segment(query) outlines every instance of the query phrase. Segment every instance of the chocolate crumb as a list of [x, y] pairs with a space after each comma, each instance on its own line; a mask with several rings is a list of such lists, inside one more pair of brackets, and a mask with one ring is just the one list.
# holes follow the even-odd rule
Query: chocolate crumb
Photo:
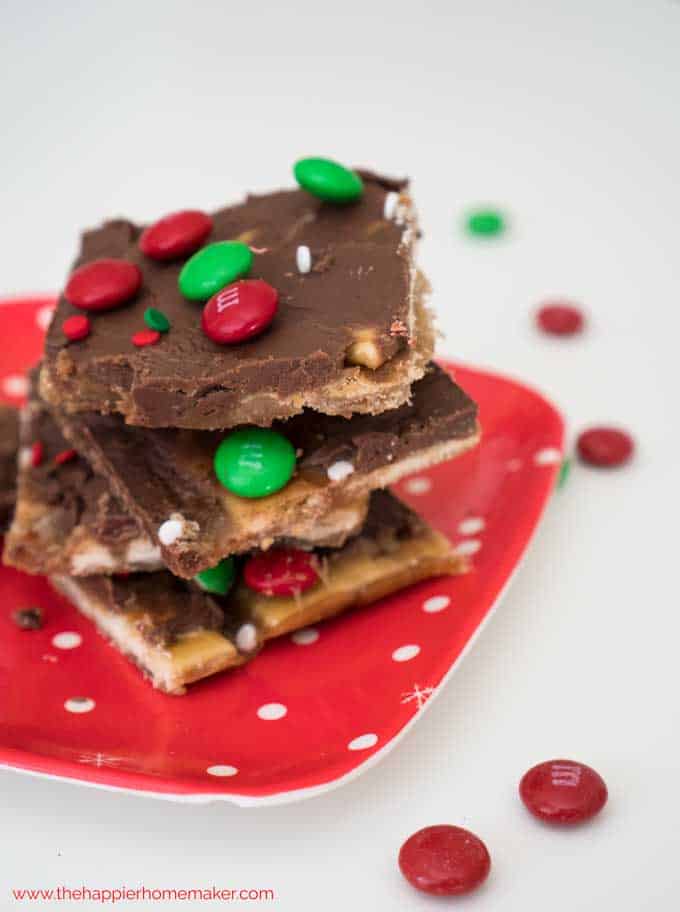
[[36, 630], [42, 628], [43, 624], [43, 615], [41, 609], [37, 607], [27, 607], [29, 608], [19, 609], [14, 612], [12, 616], [15, 623], [19, 628], [26, 630]]

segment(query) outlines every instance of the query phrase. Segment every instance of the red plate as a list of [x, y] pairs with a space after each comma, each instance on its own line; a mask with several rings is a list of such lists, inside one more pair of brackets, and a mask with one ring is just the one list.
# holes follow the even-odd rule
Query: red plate
[[[193, 686], [184, 698], [157, 693], [65, 600], [53, 594], [45, 580], [0, 568], [0, 764], [28, 772], [182, 800], [227, 799], [242, 805], [292, 801], [339, 785], [377, 762], [393, 747], [445, 682], [498, 600], [526, 548], [555, 484], [563, 442], [563, 421], [555, 408], [533, 390], [506, 378], [463, 367], [456, 369], [457, 380], [479, 404], [484, 433], [482, 446], [462, 458], [401, 482], [397, 492], [471, 557], [475, 568], [468, 576], [427, 581], [376, 604], [271, 644], [248, 666]], [[22, 398], [22, 371], [38, 359], [51, 300], [29, 299], [0, 303], [0, 333], [13, 342], [0, 351], [0, 397], [17, 404]], [[45, 611], [46, 625], [39, 631], [20, 631], [10, 618], [15, 608], [38, 605]]]

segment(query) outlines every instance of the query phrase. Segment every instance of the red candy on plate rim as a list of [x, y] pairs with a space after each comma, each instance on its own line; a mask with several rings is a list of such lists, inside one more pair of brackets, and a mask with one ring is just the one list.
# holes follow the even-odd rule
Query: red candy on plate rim
[[572, 304], [566, 301], [557, 301], [544, 304], [536, 313], [536, 320], [539, 327], [545, 332], [552, 335], [573, 335], [582, 331], [585, 321], [582, 311]]
[[70, 304], [80, 309], [91, 311], [104, 311], [118, 307], [134, 296], [142, 284], [142, 275], [140, 269], [134, 264], [126, 260], [106, 258], [93, 261], [77, 268], [70, 276], [63, 295]]
[[577, 440], [577, 448], [581, 460], [589, 464], [599, 467], [618, 467], [628, 462], [634, 452], [634, 442], [631, 436], [625, 431], [610, 427], [594, 427], [581, 433]]
[[86, 338], [90, 333], [91, 329], [91, 325], [87, 316], [83, 315], [73, 315], [62, 322], [62, 331], [65, 337], [72, 341], [77, 341]]
[[207, 336], [218, 344], [233, 344], [245, 341], [263, 332], [272, 321], [276, 313], [278, 304], [278, 291], [262, 279], [246, 279], [237, 281], [225, 287], [210, 298], [204, 308], [202, 318], [202, 329]]
[[607, 801], [608, 794], [605, 782], [596, 771], [585, 765], [569, 760], [559, 759], [541, 763], [529, 770], [523, 777], [519, 786], [520, 797], [525, 805], [532, 814], [543, 821], [559, 824], [576, 824], [591, 818], [601, 810]]
[[480, 886], [489, 874], [491, 862], [487, 848], [479, 838], [466, 829], [449, 825], [437, 825], [427, 827], [413, 834], [402, 846], [397, 859], [401, 872], [411, 885], [424, 892], [434, 895], [456, 895], [469, 892]]
[[131, 338], [132, 343], [137, 347], [143, 347], [155, 344], [161, 339], [161, 333], [156, 330], [147, 329], [136, 332]]
[[318, 580], [319, 576], [315, 566], [314, 555], [300, 549], [286, 548], [273, 548], [249, 559], [243, 568], [243, 578], [248, 587], [269, 596], [288, 596], [303, 592], [313, 586]]
[[204, 212], [197, 210], [182, 210], [163, 217], [144, 230], [139, 240], [139, 246], [143, 253], [150, 258], [161, 261], [169, 261], [192, 253], [200, 247], [208, 237], [212, 229], [212, 218]]

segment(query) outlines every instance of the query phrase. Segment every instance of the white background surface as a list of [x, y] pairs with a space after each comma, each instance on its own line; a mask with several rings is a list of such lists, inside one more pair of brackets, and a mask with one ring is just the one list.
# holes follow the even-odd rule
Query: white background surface
[[[10, 908], [9, 886], [271, 886], [277, 910], [432, 909], [440, 905], [413, 892], [399, 876], [394, 858], [403, 839], [422, 826], [443, 821], [469, 826], [486, 841], [493, 857], [492, 877], [480, 892], [452, 906], [483, 912], [673, 909], [678, 903], [678, 640], [677, 565], [679, 217], [680, 4], [666, 0], [580, 0], [357, 3], [153, 3], [27, 4], [17, 1], [1, 5], [1, 290], [54, 290], [63, 279], [81, 227], [117, 213], [147, 219], [188, 204], [212, 208], [242, 191], [290, 184], [290, 165], [300, 155], [323, 154], [412, 176], [426, 235], [421, 259], [435, 286], [447, 354], [522, 376], [561, 403], [574, 431], [594, 421], [618, 422], [634, 431], [640, 446], [633, 466], [610, 475], [576, 467], [566, 489], [555, 497], [541, 532], [505, 603], [447, 690], [385, 763], [343, 789], [300, 805], [260, 810], [175, 805], [1, 773], [0, 908]], [[551, 831], [530, 819], [515, 796], [518, 779], [529, 765], [557, 755], [592, 763], [608, 781], [611, 802], [599, 820], [575, 832]], [[533, 331], [529, 314], [540, 299], [555, 294], [575, 297], [592, 317], [586, 337], [555, 343]], [[458, 226], [465, 207], [487, 201], [505, 208], [513, 231], [500, 243], [467, 240]]]

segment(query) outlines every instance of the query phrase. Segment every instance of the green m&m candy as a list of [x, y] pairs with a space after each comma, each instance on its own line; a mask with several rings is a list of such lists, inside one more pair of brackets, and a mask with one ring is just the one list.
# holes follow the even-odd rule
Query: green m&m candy
[[337, 203], [348, 203], [359, 199], [363, 192], [363, 183], [358, 174], [329, 159], [311, 157], [302, 159], [296, 162], [293, 169], [295, 177], [300, 186], [315, 196], [325, 201]]
[[493, 237], [501, 235], [506, 230], [506, 224], [504, 216], [500, 211], [488, 208], [473, 210], [467, 217], [467, 228], [470, 234], [486, 237]]
[[195, 577], [196, 582], [204, 590], [211, 593], [224, 596], [230, 591], [235, 579], [235, 562], [232, 556], [224, 559], [214, 567], [201, 572]]
[[179, 288], [183, 296], [190, 300], [205, 301], [227, 285], [248, 274], [252, 266], [253, 254], [247, 245], [238, 241], [221, 241], [207, 245], [194, 254], [184, 265], [179, 276]]
[[229, 434], [219, 445], [214, 456], [214, 468], [217, 478], [223, 486], [233, 493], [245, 498], [259, 498], [272, 494], [285, 486], [293, 475], [296, 462], [295, 450], [287, 438], [276, 432], [269, 429], [253, 427], [240, 429]]
[[145, 310], [143, 317], [146, 326], [155, 331], [164, 333], [170, 330], [170, 323], [164, 312], [152, 307], [150, 307]]

